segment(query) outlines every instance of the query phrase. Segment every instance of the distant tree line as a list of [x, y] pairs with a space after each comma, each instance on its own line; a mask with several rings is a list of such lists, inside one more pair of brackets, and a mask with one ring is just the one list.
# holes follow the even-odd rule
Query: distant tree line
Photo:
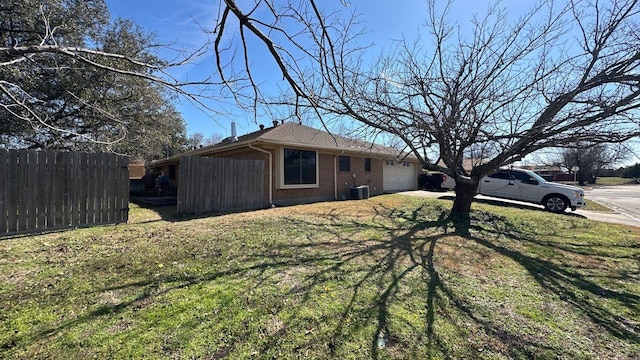
[[621, 167], [617, 169], [603, 169], [601, 172], [601, 176], [610, 177], [637, 178], [640, 178], [640, 163], [636, 163], [636, 164], [624, 167]]

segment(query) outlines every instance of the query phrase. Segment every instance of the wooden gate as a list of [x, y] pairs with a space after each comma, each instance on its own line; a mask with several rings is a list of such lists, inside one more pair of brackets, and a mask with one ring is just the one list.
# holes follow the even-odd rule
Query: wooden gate
[[0, 150], [0, 236], [21, 233], [37, 232], [97, 224], [120, 223], [128, 221], [129, 182], [128, 175], [128, 157], [104, 153], [58, 152], [26, 150]]
[[194, 157], [181, 157], [178, 180], [178, 213], [183, 214], [219, 211], [242, 210], [258, 209], [264, 206], [264, 160], [243, 160], [220, 158]]

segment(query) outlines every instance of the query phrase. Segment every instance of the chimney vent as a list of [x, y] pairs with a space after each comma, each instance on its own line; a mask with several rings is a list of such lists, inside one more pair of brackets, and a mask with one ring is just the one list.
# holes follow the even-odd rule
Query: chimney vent
[[236, 142], [238, 141], [236, 129], [236, 124], [235, 122], [231, 122], [231, 140], [232, 142]]

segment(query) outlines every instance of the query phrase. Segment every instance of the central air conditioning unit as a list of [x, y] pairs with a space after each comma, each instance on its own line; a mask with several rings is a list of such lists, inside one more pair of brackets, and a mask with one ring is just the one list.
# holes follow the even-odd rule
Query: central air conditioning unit
[[369, 186], [367, 185], [363, 185], [361, 186], [357, 186], [351, 187], [350, 192], [350, 198], [353, 200], [369, 199]]

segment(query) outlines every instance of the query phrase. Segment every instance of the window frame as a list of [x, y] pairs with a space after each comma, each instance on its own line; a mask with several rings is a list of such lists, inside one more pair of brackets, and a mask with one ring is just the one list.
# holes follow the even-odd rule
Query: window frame
[[367, 172], [371, 172], [371, 159], [370, 157], [368, 158], [364, 158], [364, 171]]
[[350, 157], [345, 155], [340, 155], [338, 158], [338, 170], [341, 172], [350, 172]]
[[[278, 161], [279, 165], [279, 169], [278, 173], [279, 177], [278, 186], [279, 189], [296, 189], [315, 188], [319, 188], [319, 179], [320, 175], [319, 170], [319, 155], [318, 151], [314, 150], [297, 148], [291, 147], [281, 147], [279, 150]], [[292, 150], [304, 152], [314, 153], [315, 157], [315, 183], [303, 184], [286, 184], [285, 173], [286, 164], [285, 163], [285, 156], [286, 150]]]

